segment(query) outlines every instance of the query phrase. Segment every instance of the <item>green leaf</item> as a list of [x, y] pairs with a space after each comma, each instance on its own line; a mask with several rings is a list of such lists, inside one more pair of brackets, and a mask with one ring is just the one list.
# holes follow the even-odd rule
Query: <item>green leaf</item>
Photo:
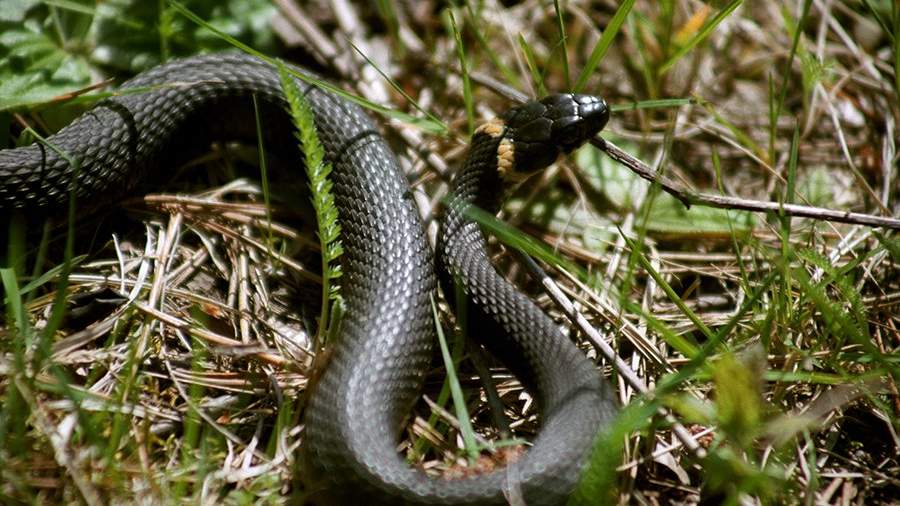
[[40, 4], [42, 0], [4, 0], [2, 6], [0, 9], [0, 22], [14, 22], [19, 23], [24, 21], [27, 12], [32, 8]]
[[[37, 2], [6, 0], [0, 10], [0, 63], [0, 111], [43, 104], [63, 95], [83, 88], [91, 82], [93, 66], [99, 64], [129, 73], [135, 73], [160, 63], [171, 54], [188, 55], [231, 47], [229, 42], [207, 27], [198, 25], [183, 17], [171, 15], [171, 9], [162, 2], [143, 0], [109, 0], [95, 4], [64, 0]], [[187, 4], [209, 21], [209, 25], [237, 40], [246, 41], [265, 51], [275, 50], [275, 43], [269, 20], [275, 15], [275, 7], [267, 0], [232, 0], [225, 2], [213, 0], [188, 0]]]
[[631, 10], [635, 2], [634, 0], [625, 0], [618, 7], [613, 17], [607, 25], [597, 43], [590, 54], [588, 61], [583, 68], [575, 85], [574, 92], [581, 92], [584, 88], [590, 76], [591, 76], [611, 45], [615, 37]]
[[337, 210], [332, 192], [332, 184], [328, 177], [332, 169], [331, 164], [325, 161], [325, 151], [319, 140], [316, 130], [314, 113], [285, 65], [278, 60], [278, 70], [289, 113], [297, 129], [295, 133], [305, 157], [305, 167], [311, 193], [311, 200], [316, 213], [322, 260], [322, 310], [318, 335], [321, 339], [327, 331], [330, 312], [329, 302], [339, 298], [338, 288], [335, 282], [341, 275], [341, 268], [336, 262], [343, 251], [340, 241], [340, 227]]
[[763, 414], [761, 386], [762, 376], [759, 369], [764, 366], [765, 357], [760, 348], [758, 353], [754, 353], [740, 361], [733, 353], [726, 353], [711, 367], [715, 386], [715, 403], [719, 425], [726, 434], [742, 448], [746, 448], [752, 441], [761, 422]]
[[661, 194], [657, 198], [650, 213], [647, 228], [655, 232], [682, 236], [697, 235], [708, 235], [731, 236], [730, 223], [735, 233], [746, 233], [753, 229], [756, 222], [753, 213], [697, 206], [686, 208], [683, 204], [667, 194]]
[[729, 4], [724, 7], [685, 44], [678, 49], [660, 68], [661, 73], [666, 71], [704, 39], [723, 21], [742, 3], [742, 0], [733, 0]]
[[838, 188], [838, 183], [833, 176], [832, 172], [824, 168], [817, 168], [798, 178], [796, 192], [800, 197], [800, 201], [812, 206], [829, 207], [834, 203], [834, 193], [836, 188]]
[[141, 0], [110, 0], [98, 4], [91, 34], [95, 47], [91, 55], [93, 60], [119, 69], [136, 72], [160, 63], [170, 56], [185, 56], [207, 51], [227, 49], [232, 46], [217, 34], [216, 30], [266, 52], [274, 51], [276, 45], [270, 22], [276, 11], [274, 6], [267, 0], [224, 1], [204, 0], [186, 0], [184, 5], [207, 22], [209, 26], [198, 25], [183, 17], [173, 15], [175, 9], [164, 2]]
[[0, 111], [47, 102], [60, 95], [79, 89], [90, 81], [90, 68], [83, 58], [69, 54], [57, 46], [55, 41], [49, 38], [37, 23], [30, 20], [14, 27], [0, 22], [0, 54], [7, 55], [0, 60]]
[[[654, 199], [646, 225], [647, 230], [651, 232], [682, 235], [727, 235], [751, 232], [756, 225], [756, 217], [750, 212], [720, 209], [698, 206], [687, 208], [675, 198], [665, 193], [661, 193]], [[597, 194], [603, 196], [618, 209], [627, 210], [635, 205], [634, 196], [640, 194], [644, 186], [650, 184], [627, 168], [614, 162], [593, 146], [587, 146], [576, 153], [576, 161], [592, 190]]]

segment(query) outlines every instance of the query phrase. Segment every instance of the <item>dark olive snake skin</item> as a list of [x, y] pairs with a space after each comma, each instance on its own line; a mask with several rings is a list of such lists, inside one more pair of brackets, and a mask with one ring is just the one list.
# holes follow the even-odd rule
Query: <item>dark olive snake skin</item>
[[[507, 183], [541, 169], [594, 134], [606, 123], [608, 113], [602, 100], [576, 95], [556, 95], [511, 111], [498, 123], [475, 134], [467, 162], [455, 179], [439, 238], [437, 257], [444, 293], [452, 293], [455, 278], [468, 298], [468, 321], [474, 337], [502, 361], [537, 395], [543, 427], [526, 454], [507, 468], [468, 478], [452, 480], [432, 478], [409, 466], [397, 451], [400, 428], [418, 394], [432, 359], [434, 339], [431, 299], [437, 285], [432, 256], [405, 177], [374, 124], [360, 108], [328, 92], [299, 83], [315, 113], [319, 137], [334, 168], [331, 177], [342, 230], [343, 256], [341, 286], [347, 309], [327, 367], [316, 385], [305, 413], [304, 470], [313, 497], [336, 504], [506, 504], [510, 497], [522, 497], [527, 505], [562, 504], [573, 490], [597, 433], [614, 417], [615, 401], [593, 365], [539, 308], [498, 274], [489, 262], [485, 239], [479, 226], [466, 217], [465, 210], [472, 204], [495, 213]], [[180, 149], [214, 137], [255, 138], [255, 126], [249, 97], [254, 94], [263, 106], [264, 130], [289, 128], [277, 71], [267, 63], [243, 54], [214, 54], [173, 61], [140, 74], [121, 88], [150, 88], [106, 99], [47, 140], [78, 164], [75, 168], [52, 148], [38, 144], [0, 151], [0, 215], [14, 211], [54, 213], [63, 209], [72, 188], [79, 203], [114, 202]], [[502, 144], [515, 146], [514, 166], [502, 174], [497, 165]]]

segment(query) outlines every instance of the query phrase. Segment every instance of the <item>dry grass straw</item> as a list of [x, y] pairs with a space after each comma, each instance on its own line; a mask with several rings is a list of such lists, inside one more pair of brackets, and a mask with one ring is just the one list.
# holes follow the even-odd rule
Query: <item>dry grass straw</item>
[[[623, 184], [596, 176], [610, 173], [609, 160], [596, 155], [579, 158], [581, 169], [565, 162], [519, 191], [504, 218], [541, 240], [580, 271], [550, 273], [560, 290], [630, 368], [709, 456], [698, 461], [661, 417], [628, 431], [616, 476], [620, 504], [697, 504], [703, 483], [732, 479], [701, 494], [742, 503], [889, 504], [900, 494], [897, 368], [900, 245], [889, 230], [781, 215], [691, 214], [674, 206], [662, 213], [659, 190], [643, 182]], [[286, 502], [303, 433], [299, 415], [310, 372], [309, 332], [314, 333], [316, 261], [308, 240], [278, 219], [268, 229], [258, 188], [242, 180], [197, 196], [150, 195], [136, 206], [151, 211], [143, 234], [111, 240], [105, 254], [77, 267], [70, 279], [70, 295], [113, 300], [55, 342], [53, 360], [68, 370], [80, 399], [25, 389], [32, 416], [26, 436], [34, 451], [4, 457], [4, 477], [58, 501], [227, 501]], [[897, 93], [893, 68], [878, 24], [854, 3], [811, 1], [798, 53], [786, 68], [798, 9], [775, 2], [747, 2], [666, 72], [658, 71], [674, 44], [687, 39], [714, 13], [699, 3], [639, 3], [586, 86], [616, 105], [663, 97], [694, 97], [692, 106], [618, 112], [604, 136], [684, 189], [772, 204], [788, 202], [886, 218], [897, 214]], [[341, 17], [326, 9], [306, 12], [297, 3], [277, 0], [282, 16], [274, 25], [284, 41], [306, 47], [320, 63], [353, 82], [366, 98], [413, 111], [358, 54], [366, 54], [430, 112], [450, 123], [452, 136], [434, 139], [393, 119], [384, 128], [397, 147], [432, 238], [449, 177], [462, 156], [467, 119], [455, 43], [424, 2], [398, 5], [388, 33], [368, 30], [371, 21], [361, 9], [341, 3]], [[522, 55], [522, 40], [546, 68], [542, 77], [549, 90], [562, 87], [562, 68], [580, 69], [613, 13], [612, 3], [565, 2], [568, 66], [559, 65], [558, 20], [546, 2], [527, 1], [508, 8], [457, 9], [480, 118], [509, 106], [499, 95], [509, 88], [528, 94], [537, 87]], [[454, 475], [466, 472], [454, 413], [440, 397], [442, 374], [436, 370], [408, 428], [401, 450], [428, 472]], [[491, 378], [516, 437], [529, 437], [538, 428], [534, 402], [508, 373], [488, 360]], [[460, 371], [478, 437], [486, 447], [501, 434], [490, 422], [488, 395], [468, 358]], [[503, 270], [564, 323], [565, 317], [505, 249], [498, 245], [496, 259]], [[73, 438], [73, 426], [92, 419], [105, 439], [118, 443], [102, 459], [88, 437]], [[643, 398], [621, 373], [604, 364], [624, 406]], [[731, 328], [700, 367], [691, 369], [692, 357], [723, 327]], [[37, 327], [54, 296], [51, 291], [31, 301], [28, 312]], [[0, 390], [11, 389], [10, 360], [0, 356]], [[478, 465], [488, 467], [509, 457], [494, 447]], [[301, 296], [300, 281], [313, 283], [313, 296]], [[403, 60], [382, 58], [402, 49]], [[11, 498], [20, 492], [0, 487]]]

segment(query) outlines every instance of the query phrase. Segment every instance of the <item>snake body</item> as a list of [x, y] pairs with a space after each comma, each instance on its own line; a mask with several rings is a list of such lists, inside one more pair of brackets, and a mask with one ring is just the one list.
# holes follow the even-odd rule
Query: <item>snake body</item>
[[[305, 457], [313, 491], [334, 503], [401, 504], [506, 504], [510, 497], [521, 496], [528, 505], [563, 503], [575, 485], [594, 437], [615, 413], [615, 402], [593, 365], [537, 306], [510, 284], [490, 264], [483, 232], [466, 214], [473, 205], [496, 213], [504, 187], [547, 165], [594, 134], [606, 123], [607, 111], [602, 100], [576, 95], [557, 95], [515, 109], [481, 129], [474, 135], [467, 161], [455, 179], [437, 244], [437, 272], [404, 174], [374, 124], [359, 107], [331, 93], [298, 81], [315, 115], [316, 127], [332, 169], [331, 177], [342, 230], [342, 293], [347, 308], [326, 369], [314, 389], [305, 413]], [[277, 70], [267, 62], [243, 54], [214, 54], [173, 61], [144, 72], [121, 87], [141, 91], [109, 97], [41, 144], [0, 151], [0, 211], [59, 212], [73, 193], [80, 202], [113, 201], [184, 147], [195, 145], [211, 137], [254, 139], [255, 133], [251, 94], [263, 105], [265, 129], [280, 138], [289, 129]], [[485, 347], [504, 362], [537, 395], [543, 426], [526, 455], [504, 469], [459, 480], [433, 479], [407, 465], [396, 450], [400, 426], [418, 395], [432, 358], [434, 341], [431, 299], [439, 277], [447, 295], [456, 282], [467, 296], [469, 323]]]

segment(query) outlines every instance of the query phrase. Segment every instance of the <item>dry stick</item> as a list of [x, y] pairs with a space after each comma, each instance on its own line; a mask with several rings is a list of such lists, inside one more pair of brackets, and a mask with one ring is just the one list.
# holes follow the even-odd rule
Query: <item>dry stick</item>
[[54, 425], [52, 418], [32, 390], [31, 386], [21, 373], [15, 373], [11, 378], [23, 400], [27, 403], [30, 409], [30, 420], [49, 441], [54, 451], [54, 458], [57, 464], [67, 469], [68, 475], [75, 484], [79, 491], [83, 500], [90, 506], [105, 504], [102, 496], [94, 486], [88, 474], [83, 472], [84, 466], [80, 466], [82, 460], [76, 455], [73, 447], [70, 443], [69, 431], [60, 430], [59, 425]]
[[294, 2], [287, 0], [276, 0], [275, 3], [286, 20], [293, 26], [306, 42], [304, 47], [312, 53], [318, 62], [326, 65], [331, 64], [346, 70], [346, 65], [340, 62], [338, 50], [327, 35], [323, 33], [309, 15]]
[[[599, 333], [576, 308], [560, 288], [532, 258], [526, 254], [518, 252], [519, 258], [526, 266], [534, 277], [540, 281], [557, 306], [561, 308], [572, 323], [578, 327], [613, 366], [616, 370], [634, 390], [645, 396], [649, 393], [649, 389], [639, 376], [624, 362], [602, 337]], [[706, 456], [706, 451], [694, 439], [688, 430], [675, 419], [673, 415], [667, 412], [664, 408], [660, 407], [658, 412], [672, 425], [672, 431], [682, 444], [692, 452], [699, 460]]]
[[599, 137], [591, 139], [591, 144], [607, 153], [612, 158], [652, 183], [658, 183], [662, 189], [680, 201], [687, 207], [694, 205], [726, 209], [735, 209], [759, 212], [771, 212], [782, 213], [787, 216], [817, 219], [821, 220], [888, 228], [900, 231], [900, 219], [803, 205], [763, 201], [702, 193], [689, 190], [657, 173], [642, 161], [622, 150], [609, 141]]

